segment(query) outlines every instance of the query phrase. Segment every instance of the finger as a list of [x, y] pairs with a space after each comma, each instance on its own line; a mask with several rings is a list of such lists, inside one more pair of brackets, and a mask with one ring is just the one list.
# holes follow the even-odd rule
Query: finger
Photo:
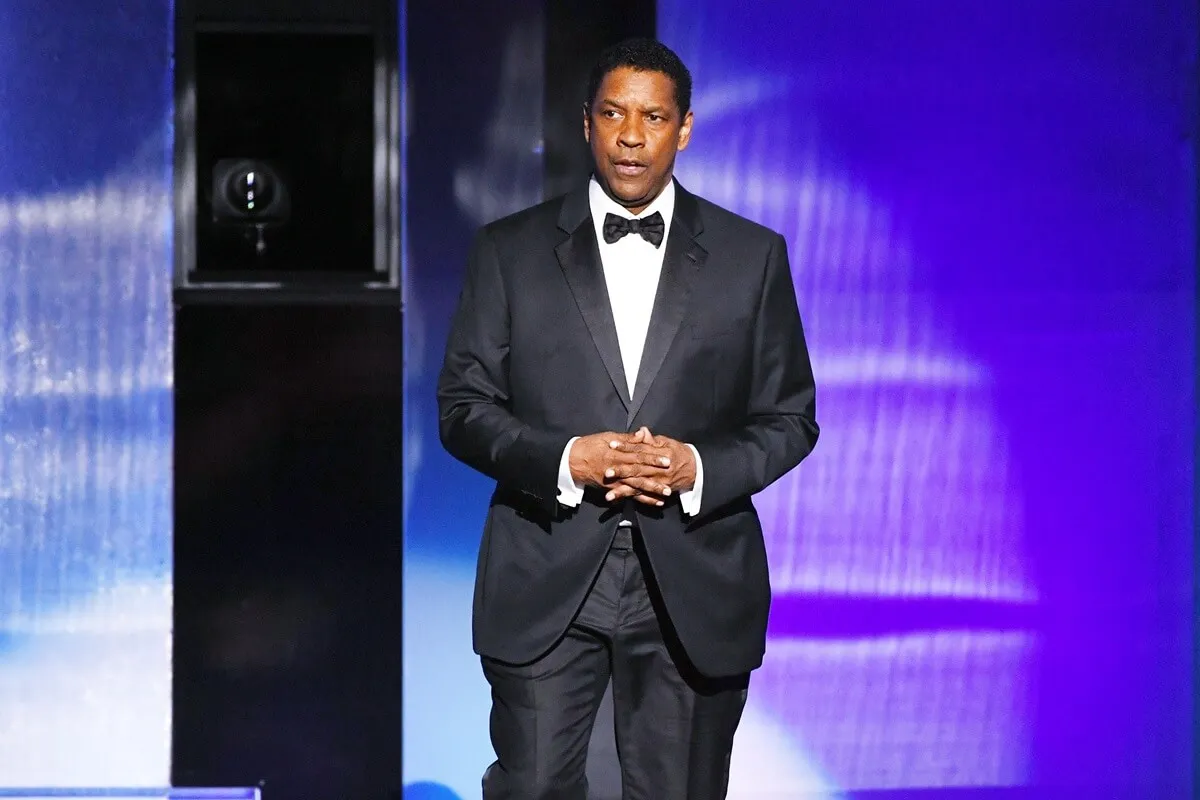
[[666, 504], [661, 497], [653, 493], [640, 491], [627, 484], [621, 484], [616, 487], [607, 493], [606, 498], [607, 502], [614, 502], [628, 498], [631, 498], [640, 503], [655, 507], [662, 507]]
[[609, 502], [613, 502], [635, 496], [639, 492], [635, 488], [627, 484], [621, 483], [610, 489], [606, 494], [605, 499]]
[[613, 454], [610, 463], [614, 466], [628, 465], [653, 467], [657, 469], [669, 468], [672, 464], [671, 458], [665, 451], [657, 450], [643, 450], [632, 452], [619, 451]]
[[661, 468], [669, 468], [672, 463], [671, 457], [660, 450], [658, 451], [644, 451], [634, 454], [627, 454], [634, 457], [639, 464]]
[[[642, 426], [638, 431], [625, 441], [620, 443], [620, 447], [627, 447], [650, 446], [658, 448], [669, 448], [673, 441], [668, 437], [664, 436], [655, 436], [646, 426]], [[614, 442], [610, 445], [615, 449], [619, 449], [618, 444]]]
[[621, 485], [630, 486], [642, 494], [656, 495], [660, 497], [668, 497], [674, 492], [668, 484], [657, 478], [652, 478], [637, 476], [626, 478], [621, 480]]
[[649, 472], [644, 466], [636, 463], [624, 463], [610, 467], [605, 470], [604, 477], [606, 483], [617, 481], [622, 481], [634, 477], [643, 477]]
[[640, 444], [652, 444], [654, 440], [654, 436], [647, 427], [643, 426], [634, 432], [621, 434], [613, 433], [608, 434], [609, 438], [609, 446], [613, 449], [619, 449], [625, 446], [636, 446]]
[[662, 464], [660, 459], [648, 458], [644, 460], [637, 460], [618, 463], [606, 469], [604, 475], [605, 481], [622, 480], [633, 478], [644, 478], [653, 479], [661, 483], [664, 482], [665, 474], [669, 469], [669, 465]]
[[670, 450], [666, 448], [653, 446], [648, 444], [626, 443], [619, 443], [611, 445], [612, 449], [621, 454], [648, 455], [654, 458], [661, 459], [665, 458], [669, 461], [665, 464], [660, 461], [656, 462], [661, 465], [669, 465]]
[[643, 426], [638, 432], [644, 434], [643, 441], [645, 444], [654, 446], [660, 448], [668, 447], [670, 441], [668, 437], [664, 436], [655, 436], [647, 427]]
[[647, 428], [643, 426], [646, 435], [645, 438], [645, 443], [658, 447], [669, 447], [673, 441], [670, 437], [663, 435], [655, 435]]
[[670, 484], [658, 476], [651, 477], [644, 475], [631, 475], [627, 477], [614, 477], [613, 481], [608, 489], [608, 494], [616, 493], [613, 499], [628, 497], [637, 493], [648, 494], [657, 494], [661, 497], [670, 497], [674, 492]]
[[652, 444], [652, 437], [644, 436], [641, 430], [631, 434], [615, 434], [609, 437], [609, 445], [610, 449], [619, 450], [634, 447], [647, 446]]

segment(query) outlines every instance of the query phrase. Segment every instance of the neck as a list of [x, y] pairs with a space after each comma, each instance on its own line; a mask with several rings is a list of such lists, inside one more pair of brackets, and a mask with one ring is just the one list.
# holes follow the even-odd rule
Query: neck
[[593, 173], [594, 178], [608, 197], [634, 215], [639, 215], [657, 200], [673, 180], [673, 174], [668, 174], [665, 182], [649, 198], [640, 198], [635, 201], [627, 201], [616, 196], [611, 189], [599, 176]]

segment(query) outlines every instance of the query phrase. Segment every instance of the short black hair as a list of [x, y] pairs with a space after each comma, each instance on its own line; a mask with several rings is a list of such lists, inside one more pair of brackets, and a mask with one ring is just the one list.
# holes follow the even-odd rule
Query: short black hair
[[586, 108], [590, 111], [602, 82], [609, 73], [620, 68], [631, 68], [638, 71], [651, 71], [663, 73], [673, 80], [675, 92], [675, 99], [681, 115], [685, 115], [691, 108], [692, 79], [689, 71], [677, 54], [657, 40], [648, 38], [631, 38], [609, 47], [602, 52], [590, 74], [587, 91]]

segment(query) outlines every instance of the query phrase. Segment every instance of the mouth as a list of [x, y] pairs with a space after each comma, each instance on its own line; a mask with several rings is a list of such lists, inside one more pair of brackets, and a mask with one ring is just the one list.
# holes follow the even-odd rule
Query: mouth
[[614, 167], [618, 175], [625, 177], [636, 177], [644, 173], [649, 167], [643, 162], [628, 159], [618, 160], [613, 162]]

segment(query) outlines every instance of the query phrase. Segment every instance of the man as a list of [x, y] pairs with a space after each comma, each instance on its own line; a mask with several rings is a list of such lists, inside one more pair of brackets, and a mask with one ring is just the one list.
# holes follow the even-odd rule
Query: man
[[593, 154], [594, 174], [580, 190], [487, 225], [474, 242], [439, 381], [440, 437], [450, 454], [497, 481], [480, 548], [474, 600], [474, 642], [492, 691], [491, 735], [497, 758], [482, 779], [487, 799], [586, 798], [585, 754], [598, 706], [611, 679], [624, 798], [698, 800], [726, 797], [732, 741], [744, 706], [749, 672], [762, 663], [770, 596], [764, 540], [751, 497], [802, 461], [818, 440], [812, 377], [783, 237], [688, 193], [672, 177], [676, 153], [686, 148], [692, 132], [691, 75], [673, 52], [653, 40], [631, 40], [606, 51], [593, 72], [584, 109], [584, 133]]

